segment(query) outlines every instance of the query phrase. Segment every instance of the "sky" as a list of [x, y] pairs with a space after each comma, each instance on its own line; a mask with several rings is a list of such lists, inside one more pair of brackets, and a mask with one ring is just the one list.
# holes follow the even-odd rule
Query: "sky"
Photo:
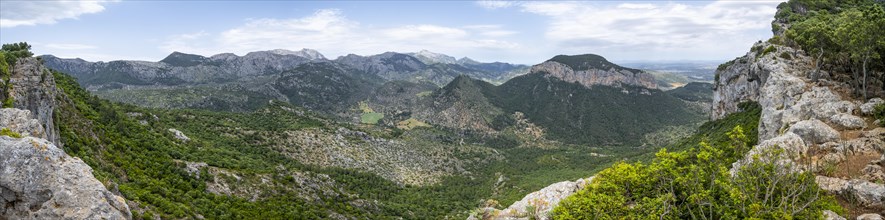
[[390, 51], [399, 52], [416, 52], [423, 49], [460, 58], [466, 57], [485, 62], [497, 61], [524, 64], [537, 64], [559, 54], [598, 54], [614, 61], [724, 61], [745, 54], [754, 42], [771, 38], [770, 24], [779, 1], [579, 1], [575, 2], [487, 1], [118, 1], [32, 1], [2, 0], [0, 4], [0, 43], [9, 43], [27, 41], [36, 54], [49, 54], [66, 58], [80, 58], [90, 61], [135, 60], [159, 61], [173, 51], [208, 56], [227, 52], [245, 56], [247, 52], [277, 49], [298, 50], [308, 48], [317, 50], [330, 59], [349, 54], [372, 55]]

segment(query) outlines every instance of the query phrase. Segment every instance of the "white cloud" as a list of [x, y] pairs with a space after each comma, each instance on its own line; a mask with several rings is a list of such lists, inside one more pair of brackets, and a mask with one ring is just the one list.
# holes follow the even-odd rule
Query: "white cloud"
[[518, 33], [519, 32], [504, 29], [501, 25], [470, 25], [462, 27], [471, 31], [475, 31], [478, 35], [486, 37], [501, 37], [510, 36]]
[[53, 49], [66, 50], [85, 50], [98, 48], [96, 46], [83, 44], [46, 44], [45, 47]]
[[646, 4], [628, 3], [625, 3], [618, 5], [617, 8], [628, 9], [644, 9], [649, 10], [647, 9], [652, 9], [656, 8], [656, 6], [652, 4], [644, 3]]
[[106, 8], [102, 5], [109, 1], [0, 1], [0, 27], [6, 28], [20, 26], [31, 26], [39, 24], [53, 24], [62, 19], [77, 19], [80, 15], [101, 12]]
[[510, 7], [516, 5], [517, 2], [511, 1], [507, 1], [487, 0], [483, 0], [481, 1], [477, 1], [476, 4], [481, 7], [488, 9], [494, 9], [505, 8]]
[[[770, 22], [776, 10], [777, 2], [747, 1], [720, 1], [704, 4], [683, 4], [667, 2], [635, 4], [631, 3], [613, 4], [596, 4], [592, 2], [532, 2], [519, 5], [523, 11], [548, 17], [549, 21], [544, 37], [561, 49], [572, 53], [605, 52], [629, 55], [640, 57], [650, 53], [658, 53], [664, 56], [680, 54], [684, 57], [703, 58], [715, 53], [719, 57], [740, 55], [734, 52], [746, 50], [751, 43], [770, 35]], [[722, 53], [735, 53], [728, 56]]]
[[160, 49], [166, 52], [176, 51], [209, 55], [226, 52], [233, 52], [241, 55], [249, 52], [282, 48], [295, 50], [303, 48], [316, 49], [330, 58], [351, 53], [366, 55], [382, 53], [388, 51], [406, 52], [427, 49], [452, 55], [465, 54], [478, 50], [518, 49], [519, 44], [500, 38], [515, 33], [496, 25], [477, 25], [461, 27], [451, 27], [428, 24], [420, 24], [385, 27], [366, 26], [345, 17], [339, 9], [324, 9], [306, 17], [287, 19], [252, 19], [239, 26], [214, 34], [202, 32], [170, 36]]
[[411, 25], [389, 29], [384, 31], [385, 35], [390, 38], [396, 40], [421, 40], [429, 38], [441, 38], [456, 39], [464, 37], [469, 34], [465, 31], [460, 29], [433, 25]]
[[163, 50], [170, 51], [174, 51], [195, 53], [199, 53], [212, 52], [206, 50], [205, 46], [207, 45], [205, 38], [209, 36], [208, 32], [202, 31], [198, 31], [200, 32], [182, 34], [171, 36], [160, 46]]

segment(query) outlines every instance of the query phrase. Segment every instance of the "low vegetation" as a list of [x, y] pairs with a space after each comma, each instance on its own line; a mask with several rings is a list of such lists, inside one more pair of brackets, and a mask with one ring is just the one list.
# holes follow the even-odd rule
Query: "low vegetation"
[[4, 128], [0, 129], [0, 136], [6, 136], [14, 138], [21, 138], [22, 136], [20, 133], [13, 131], [8, 128]]
[[[755, 157], [747, 164], [736, 169], [733, 176], [729, 170], [734, 162], [742, 158], [756, 140], [754, 128], [758, 118], [758, 106], [751, 104], [743, 104], [744, 111], [704, 125], [715, 130], [704, 130], [690, 140], [702, 139], [693, 147], [677, 152], [661, 149], [650, 163], [634, 163], [620, 162], [599, 172], [588, 187], [563, 201], [554, 211], [554, 218], [559, 219], [754, 219], [818, 219], [823, 210], [841, 210], [833, 197], [823, 194], [815, 182], [813, 173], [790, 173], [791, 168], [762, 158], [777, 157], [778, 151], [767, 152], [767, 156]], [[741, 121], [726, 133], [714, 133]], [[752, 128], [745, 132], [744, 127]]]

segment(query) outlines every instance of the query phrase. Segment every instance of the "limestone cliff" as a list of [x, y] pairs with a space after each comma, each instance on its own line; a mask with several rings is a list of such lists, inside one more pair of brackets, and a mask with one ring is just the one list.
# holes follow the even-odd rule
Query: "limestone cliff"
[[799, 169], [818, 173], [818, 184], [824, 189], [845, 198], [862, 198], [859, 207], [869, 210], [881, 210], [885, 205], [885, 194], [877, 191], [882, 189], [885, 176], [881, 162], [885, 148], [885, 128], [879, 128], [861, 107], [880, 102], [879, 98], [864, 100], [851, 96], [851, 86], [832, 77], [835, 73], [821, 72], [819, 81], [812, 81], [810, 74], [814, 72], [812, 60], [803, 50], [759, 41], [746, 55], [724, 64], [717, 70], [711, 118], [718, 119], [738, 110], [737, 103], [748, 101], [758, 102], [762, 108], [758, 129], [759, 143], [744, 159], [735, 163], [735, 167], [741, 166], [756, 155], [761, 155], [764, 149], [777, 148], [787, 152], [777, 161], [796, 164]]
[[18, 60], [12, 69], [9, 83], [13, 86], [8, 95], [14, 99], [14, 107], [28, 110], [33, 113], [31, 117], [38, 120], [43, 127], [43, 132], [45, 132], [45, 138], [56, 145], [60, 145], [59, 138], [59, 132], [53, 121], [53, 112], [55, 108], [55, 99], [57, 92], [55, 81], [50, 72], [41, 63], [37, 58], [23, 58]]
[[600, 56], [591, 54], [586, 55], [568, 56], [561, 55], [554, 58], [543, 63], [532, 66], [530, 73], [542, 73], [549, 77], [555, 77], [567, 82], [574, 82], [589, 87], [596, 85], [617, 86], [627, 85], [634, 86], [638, 86], [653, 89], [657, 88], [656, 81], [652, 75], [643, 71], [639, 70], [622, 67], [609, 62]]

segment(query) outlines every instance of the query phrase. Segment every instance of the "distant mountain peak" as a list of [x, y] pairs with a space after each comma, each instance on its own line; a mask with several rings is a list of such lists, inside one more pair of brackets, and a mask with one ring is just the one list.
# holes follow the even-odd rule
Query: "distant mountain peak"
[[454, 57], [439, 53], [432, 52], [425, 49], [420, 51], [416, 53], [408, 53], [410, 55], [417, 58], [426, 64], [441, 63], [449, 64], [453, 64], [457, 62]]
[[606, 70], [613, 69], [616, 71], [620, 71], [625, 70], [630, 72], [637, 73], [642, 72], [641, 70], [624, 67], [620, 66], [616, 64], [612, 63], [603, 57], [599, 55], [593, 54], [583, 54], [579, 55], [558, 55], [552, 58], [548, 61], [558, 62], [566, 65], [577, 71], [595, 69]]
[[202, 63], [208, 59], [203, 56], [199, 55], [182, 53], [183, 52], [174, 51], [169, 55], [165, 58], [158, 62], [166, 63], [175, 66], [193, 66], [198, 65]]
[[459, 64], [473, 64], [471, 65], [481, 64], [481, 62], [477, 61], [467, 57], [464, 57], [457, 60], [458, 65]]
[[324, 60], [326, 59], [321, 53], [316, 50], [305, 48], [302, 49], [298, 51], [293, 51], [285, 49], [277, 49], [266, 51], [274, 54], [283, 55], [293, 55], [303, 57], [312, 60]]

